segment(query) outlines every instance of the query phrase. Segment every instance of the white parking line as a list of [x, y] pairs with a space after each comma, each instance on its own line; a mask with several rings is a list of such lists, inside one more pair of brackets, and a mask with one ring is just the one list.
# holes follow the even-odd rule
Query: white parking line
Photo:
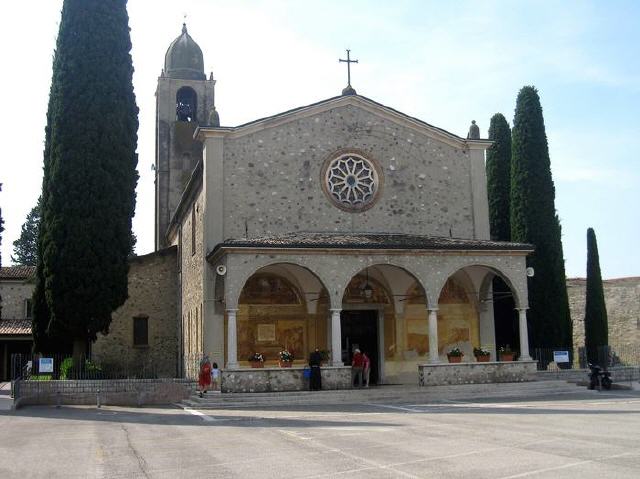
[[216, 420], [212, 417], [198, 410], [183, 406], [177, 405], [175, 405], [183, 409], [184, 411], [196, 416], [198, 416], [202, 419], [207, 422], [212, 422]]

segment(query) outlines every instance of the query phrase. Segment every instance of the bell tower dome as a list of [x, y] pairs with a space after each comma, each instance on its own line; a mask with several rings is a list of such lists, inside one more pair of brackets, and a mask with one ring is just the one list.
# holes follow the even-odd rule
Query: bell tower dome
[[166, 234], [172, 217], [179, 203], [181, 196], [193, 170], [202, 156], [202, 143], [193, 139], [193, 135], [198, 125], [208, 125], [212, 118], [219, 125], [219, 118], [215, 108], [215, 82], [212, 73], [208, 80], [204, 72], [204, 62], [202, 50], [189, 34], [184, 23], [181, 34], [170, 44], [165, 54], [164, 67], [158, 79], [156, 94], [156, 121], [155, 202], [155, 248], [159, 249], [166, 246]]
[[205, 80], [206, 76], [204, 72], [204, 64], [202, 51], [198, 45], [188, 33], [186, 24], [183, 24], [181, 35], [174, 40], [170, 45], [165, 55], [164, 71], [166, 76], [176, 79], [199, 80]]

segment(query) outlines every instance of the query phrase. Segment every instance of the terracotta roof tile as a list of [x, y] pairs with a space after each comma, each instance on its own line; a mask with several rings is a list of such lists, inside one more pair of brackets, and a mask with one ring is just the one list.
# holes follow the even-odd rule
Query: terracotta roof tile
[[211, 253], [211, 255], [221, 248], [283, 248], [302, 249], [311, 248], [334, 249], [355, 249], [440, 250], [528, 251], [533, 251], [534, 247], [530, 244], [484, 240], [452, 238], [406, 234], [372, 233], [355, 234], [343, 233], [316, 233], [300, 232], [298, 233], [290, 233], [277, 236], [269, 236], [246, 239], [228, 239], [217, 245]]
[[0, 335], [31, 335], [32, 331], [32, 321], [29, 319], [2, 319], [0, 322]]
[[36, 271], [36, 266], [10, 266], [6, 267], [0, 267], [0, 279], [12, 279], [16, 280], [23, 279], [28, 279], [34, 276]]

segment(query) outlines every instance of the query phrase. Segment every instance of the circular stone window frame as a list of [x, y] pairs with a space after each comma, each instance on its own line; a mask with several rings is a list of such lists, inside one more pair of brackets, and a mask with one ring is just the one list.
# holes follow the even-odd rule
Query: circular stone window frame
[[[332, 205], [343, 211], [351, 213], [360, 213], [368, 210], [374, 206], [379, 200], [382, 195], [384, 184], [384, 178], [382, 174], [382, 169], [377, 160], [373, 158], [370, 154], [361, 150], [352, 148], [347, 148], [335, 151], [326, 158], [323, 163], [320, 174], [320, 182], [324, 193]], [[329, 188], [326, 176], [330, 166], [334, 161], [349, 156], [354, 156], [363, 160], [371, 166], [375, 172], [377, 179], [377, 186], [372, 198], [369, 202], [355, 207], [341, 202], [334, 197]]]

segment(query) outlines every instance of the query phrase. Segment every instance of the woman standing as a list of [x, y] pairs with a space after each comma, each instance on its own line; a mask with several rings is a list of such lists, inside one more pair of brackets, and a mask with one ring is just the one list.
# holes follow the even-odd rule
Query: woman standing
[[211, 364], [208, 356], [204, 356], [204, 357], [200, 363], [200, 368], [198, 381], [199, 391], [200, 389], [199, 396], [202, 397], [204, 392], [205, 394], [210, 387], [211, 383]]

